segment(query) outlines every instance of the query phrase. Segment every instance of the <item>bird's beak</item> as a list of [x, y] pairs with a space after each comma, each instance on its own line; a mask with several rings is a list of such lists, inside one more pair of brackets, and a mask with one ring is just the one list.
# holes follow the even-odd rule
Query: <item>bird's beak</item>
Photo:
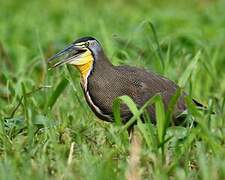
[[63, 57], [61, 60], [55, 63], [50, 67], [53, 68], [72, 62], [70, 61], [73, 61], [77, 59], [75, 58], [79, 59], [78, 57], [87, 50], [82, 46], [74, 44], [72, 44], [61, 51], [57, 53], [53, 56], [51, 57], [47, 60], [48, 62], [49, 63], [56, 59]]

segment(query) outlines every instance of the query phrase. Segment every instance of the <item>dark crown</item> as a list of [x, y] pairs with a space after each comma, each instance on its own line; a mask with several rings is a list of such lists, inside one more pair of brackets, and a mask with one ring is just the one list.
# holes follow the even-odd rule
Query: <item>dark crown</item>
[[97, 40], [95, 38], [91, 37], [87, 36], [89, 37], [83, 37], [78, 39], [73, 42], [74, 44], [88, 41], [89, 40]]

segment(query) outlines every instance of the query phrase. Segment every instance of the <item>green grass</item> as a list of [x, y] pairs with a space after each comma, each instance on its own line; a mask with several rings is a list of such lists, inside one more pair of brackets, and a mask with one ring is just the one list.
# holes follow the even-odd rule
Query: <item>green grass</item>
[[[123, 125], [119, 123], [111, 124], [103, 122], [94, 116], [84, 99], [79, 82], [79, 73], [71, 67], [65, 67], [52, 71], [48, 71], [46, 59], [79, 37], [90, 35], [96, 37], [102, 44], [108, 56], [115, 65], [126, 64], [145, 68], [162, 74], [180, 84], [184, 90], [197, 100], [208, 106], [208, 112], [198, 112], [188, 98], [188, 120], [194, 118], [199, 122], [199, 126], [195, 128], [172, 127], [168, 128], [166, 124], [171, 113], [164, 112], [159, 95], [150, 101], [156, 104], [158, 124], [156, 127], [148, 123], [143, 123], [137, 119], [140, 113], [127, 97], [123, 97], [115, 103], [115, 116], [119, 115], [116, 109], [121, 101], [128, 102], [135, 115], [131, 121], [137, 120], [136, 131], [140, 133], [142, 141], [140, 147], [139, 164], [136, 168], [142, 179], [225, 179], [225, 37], [225, 16], [224, 11], [225, 3], [221, 0], [209, 1], [205, 0], [197, 1], [137, 1], [105, 1], [101, 0], [93, 1], [75, 0], [63, 1], [51, 0], [27, 1], [23, 0], [19, 1], [8, 0], [1, 2], [0, 11], [0, 164], [0, 179], [123, 179], [127, 177], [131, 145], [126, 130], [129, 124]], [[210, 111], [215, 111], [215, 115], [211, 115]]]

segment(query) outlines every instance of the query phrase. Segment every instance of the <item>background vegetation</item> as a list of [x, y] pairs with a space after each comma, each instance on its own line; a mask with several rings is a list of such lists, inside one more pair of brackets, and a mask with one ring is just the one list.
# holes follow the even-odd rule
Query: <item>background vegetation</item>
[[[118, 0], [112, 1], [99, 0], [95, 1], [73, 0], [64, 1], [50, 0], [29, 1], [25, 0], [1, 0], [0, 11], [0, 158], [0, 179], [122, 179], [126, 178], [157, 179], [225, 179], [225, 173], [225, 50], [225, 4], [224, 0], [160, 1], [135, 0], [125, 1]], [[197, 113], [195, 108], [189, 103], [189, 117], [193, 116], [201, 124], [196, 128], [173, 127], [166, 129], [159, 126], [154, 127], [149, 124], [138, 123], [137, 132], [142, 140], [130, 145], [126, 131], [121, 131], [122, 127], [100, 121], [93, 114], [85, 102], [79, 83], [79, 75], [77, 71], [68, 67], [64, 67], [53, 71], [48, 71], [46, 59], [76, 39], [86, 35], [96, 37], [102, 44], [107, 54], [114, 64], [128, 64], [145, 68], [162, 74], [180, 84], [193, 97], [215, 111], [215, 115], [210, 115], [210, 112]], [[164, 113], [159, 101], [156, 97], [157, 106], [159, 111], [159, 120], [163, 120]], [[133, 156], [139, 159], [136, 168], [132, 167], [132, 160], [127, 160]], [[162, 136], [165, 131], [167, 136]]]

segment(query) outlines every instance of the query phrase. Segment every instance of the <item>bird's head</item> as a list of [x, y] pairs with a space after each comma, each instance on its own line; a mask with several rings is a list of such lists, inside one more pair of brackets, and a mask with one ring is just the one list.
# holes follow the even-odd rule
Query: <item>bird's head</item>
[[95, 38], [89, 37], [84, 37], [75, 41], [70, 45], [47, 60], [49, 62], [55, 59], [60, 59], [58, 62], [54, 63], [54, 65], [50, 68], [54, 68], [65, 64], [71, 64], [76, 66], [79, 70], [83, 78], [84, 77], [85, 78], [90, 71], [94, 62], [94, 61], [98, 56], [100, 52], [101, 54], [102, 48], [100, 44]]

